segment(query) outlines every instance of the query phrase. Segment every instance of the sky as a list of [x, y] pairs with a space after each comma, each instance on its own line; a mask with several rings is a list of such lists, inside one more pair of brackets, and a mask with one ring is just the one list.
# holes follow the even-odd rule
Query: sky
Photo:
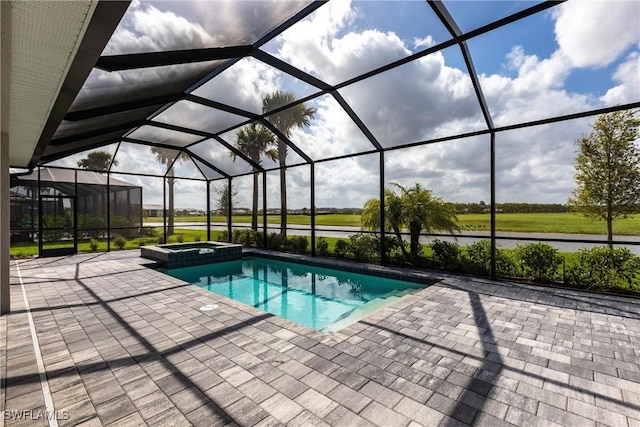
[[[468, 46], [494, 125], [498, 127], [621, 104], [640, 101], [640, 3], [636, 1], [571, 0], [549, 10], [469, 40]], [[330, 84], [338, 85], [356, 76], [450, 39], [449, 34], [424, 1], [355, 1], [341, 0], [328, 3], [263, 46], [264, 51]], [[381, 145], [390, 149], [399, 145], [487, 129], [461, 50], [455, 45], [337, 90]], [[257, 17], [276, 20], [305, 5], [301, 2], [134, 2], [103, 53], [112, 54], [251, 43], [271, 28]], [[498, 202], [566, 203], [573, 188], [574, 139], [588, 133], [595, 117], [564, 122], [498, 133], [496, 139], [496, 196]], [[488, 135], [389, 151], [385, 155], [385, 186], [395, 182], [407, 186], [419, 182], [447, 202], [476, 202], [490, 200], [490, 141]], [[193, 90], [193, 94], [259, 114], [264, 96], [278, 89], [291, 91], [299, 98], [316, 93], [320, 90], [252, 58], [245, 58]], [[293, 130], [291, 141], [316, 161], [347, 154], [369, 151], [374, 147], [331, 95], [323, 95], [307, 102], [318, 110], [308, 128]], [[315, 164], [316, 207], [361, 207], [368, 198], [380, 196], [379, 155], [369, 155]], [[452, 1], [443, 2], [464, 33], [536, 4], [531, 1]], [[153, 119], [215, 133], [243, 122], [243, 118], [182, 100]], [[86, 97], [117, 87], [203, 66], [203, 64], [108, 73], [94, 69], [81, 94]], [[164, 170], [145, 147], [122, 144], [116, 155], [118, 171], [162, 174]], [[193, 152], [232, 173], [248, 173], [252, 168], [216, 141], [208, 140], [191, 147]], [[310, 207], [310, 167], [306, 165], [287, 170], [288, 204], [290, 208]], [[204, 208], [203, 184], [199, 182], [181, 181], [175, 206], [187, 208]], [[162, 180], [122, 175], [124, 180], [145, 185], [144, 204], [162, 203]], [[133, 137], [175, 142], [183, 146], [196, 141], [193, 136], [141, 128]], [[251, 206], [251, 177], [233, 179], [238, 195], [235, 206]], [[279, 173], [267, 173], [267, 206], [279, 208]], [[199, 174], [191, 161], [180, 161], [175, 172], [180, 176]], [[286, 163], [294, 165], [304, 161], [291, 149]], [[235, 130], [220, 135], [230, 145], [235, 142]], [[80, 155], [55, 163], [75, 165]], [[264, 167], [276, 166], [268, 157], [262, 157]], [[207, 169], [209, 179], [220, 176]]]

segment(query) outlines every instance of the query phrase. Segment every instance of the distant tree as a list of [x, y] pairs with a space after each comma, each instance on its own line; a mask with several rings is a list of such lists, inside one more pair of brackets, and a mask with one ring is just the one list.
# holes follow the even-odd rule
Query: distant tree
[[[87, 157], [77, 161], [77, 166], [84, 169], [90, 170], [101, 171], [107, 171], [112, 163], [113, 156], [109, 153], [104, 151], [94, 151], [87, 154]], [[113, 165], [116, 166], [118, 165], [118, 161], [113, 159]]]
[[575, 180], [578, 185], [568, 202], [588, 218], [607, 221], [607, 239], [609, 247], [613, 249], [613, 221], [618, 218], [624, 218], [637, 211], [640, 200], [640, 150], [636, 144], [639, 134], [640, 121], [636, 116], [636, 112], [629, 110], [600, 115], [596, 120], [591, 133], [576, 140], [575, 143], [578, 148], [578, 152], [575, 162]]
[[[215, 190], [218, 195], [218, 210], [225, 216], [229, 216], [229, 188], [228, 184]], [[231, 194], [232, 200], [236, 196], [238, 192], [234, 189], [232, 184], [231, 189]]]
[[151, 151], [155, 156], [157, 161], [165, 165], [168, 169], [165, 176], [167, 184], [168, 194], [168, 203], [167, 232], [168, 236], [174, 234], [174, 221], [175, 217], [174, 194], [175, 176], [174, 165], [180, 161], [188, 159], [188, 155], [183, 152], [176, 153], [176, 150], [159, 147], [151, 147]]
[[[272, 114], [267, 117], [270, 122], [287, 138], [291, 138], [292, 130], [297, 127], [301, 128], [309, 126], [311, 121], [317, 112], [316, 108], [300, 103], [294, 106]], [[286, 176], [286, 159], [288, 152], [288, 146], [282, 139], [278, 138], [277, 145], [278, 160], [280, 167], [281, 221], [281, 234], [286, 237], [287, 221], [287, 199]], [[268, 113], [296, 101], [296, 97], [294, 93], [286, 91], [278, 91], [268, 94], [263, 100], [263, 112]]]
[[[239, 151], [246, 155], [255, 163], [259, 165], [261, 162], [261, 156], [264, 152], [271, 160], [276, 160], [278, 156], [277, 151], [273, 147], [275, 144], [275, 136], [266, 128], [257, 122], [253, 122], [248, 125], [241, 128], [236, 134], [236, 140], [235, 144]], [[257, 169], [254, 165], [253, 170], [253, 198], [252, 221], [252, 229], [257, 230], [258, 222], [258, 178]], [[234, 162], [237, 155], [233, 155]]]

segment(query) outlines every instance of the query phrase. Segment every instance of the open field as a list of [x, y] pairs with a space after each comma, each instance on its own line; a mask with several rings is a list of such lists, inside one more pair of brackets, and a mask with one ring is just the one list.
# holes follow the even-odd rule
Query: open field
[[[528, 214], [519, 213], [515, 214], [496, 214], [497, 231], [531, 233], [606, 234], [606, 224], [602, 221], [593, 221], [579, 215], [570, 213], [536, 213]], [[360, 227], [360, 215], [331, 214], [316, 216], [316, 224], [320, 226], [341, 226]], [[459, 224], [463, 230], [482, 231], [490, 229], [490, 218], [488, 214], [461, 214], [459, 218]], [[176, 234], [182, 234], [185, 241], [193, 241], [196, 235], [202, 240], [206, 240], [206, 230], [199, 230], [179, 229], [181, 222], [206, 222], [206, 216], [176, 217]], [[640, 214], [632, 218], [621, 219], [614, 222], [614, 233], [618, 235], [640, 235]], [[11, 244], [11, 256], [30, 256], [39, 254], [37, 244], [33, 243]], [[127, 241], [126, 248], [131, 249], [139, 247], [141, 239], [145, 244], [157, 244], [158, 239], [146, 237]], [[289, 225], [310, 225], [310, 217], [306, 215], [289, 215]], [[247, 215], [233, 217], [234, 223], [251, 223], [251, 217]], [[90, 251], [89, 242], [79, 242], [79, 252]], [[268, 224], [279, 224], [280, 215], [269, 215]], [[162, 224], [163, 218], [146, 218], [144, 222]], [[219, 216], [212, 216], [212, 222], [225, 223], [227, 217]], [[337, 239], [327, 238], [331, 252]], [[106, 250], [106, 242], [100, 241], [98, 251]], [[218, 232], [212, 230], [212, 240], [216, 240]], [[176, 235], [169, 237], [169, 242], [176, 242]], [[161, 235], [161, 227], [157, 232]]]
[[[595, 221], [573, 213], [515, 213], [511, 214], [496, 214], [496, 231], [513, 232], [550, 233], [587, 234], [606, 234], [606, 223], [602, 221]], [[316, 217], [316, 225], [325, 226], [343, 226], [360, 227], [360, 215], [336, 214], [320, 215]], [[489, 214], [460, 214], [459, 223], [463, 230], [474, 230], [478, 231], [490, 229], [490, 219]], [[640, 235], [640, 214], [631, 218], [615, 220], [614, 225], [614, 234], [623, 235]], [[289, 215], [288, 220], [289, 225], [310, 225], [310, 217], [306, 215]], [[188, 216], [186, 217], [176, 217], [176, 222], [206, 222], [206, 216]], [[234, 223], [251, 223], [251, 217], [247, 215], [233, 216]], [[269, 215], [267, 224], [279, 224], [280, 215]], [[226, 222], [226, 217], [220, 216], [212, 216], [212, 222]], [[146, 218], [144, 222], [162, 222], [163, 218]]]

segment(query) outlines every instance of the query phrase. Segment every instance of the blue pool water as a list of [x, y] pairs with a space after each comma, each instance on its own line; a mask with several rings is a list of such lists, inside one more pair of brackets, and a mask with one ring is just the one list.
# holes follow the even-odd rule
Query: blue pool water
[[333, 332], [345, 327], [408, 293], [412, 293], [425, 287], [421, 284], [298, 264], [253, 257], [237, 261], [167, 270], [167, 274], [221, 295], [260, 309], [305, 326], [324, 332]]

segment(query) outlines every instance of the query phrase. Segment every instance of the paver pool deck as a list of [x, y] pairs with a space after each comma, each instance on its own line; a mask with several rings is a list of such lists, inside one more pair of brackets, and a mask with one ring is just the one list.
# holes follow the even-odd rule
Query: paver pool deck
[[[58, 425], [171, 426], [261, 425], [400, 426], [510, 425], [527, 426], [640, 426], [640, 300], [443, 274], [439, 282], [335, 334], [323, 334], [225, 298], [156, 271], [135, 250], [108, 253], [11, 261], [11, 314], [0, 317], [1, 362], [3, 415], [0, 425], [48, 426], [45, 409], [55, 409]], [[207, 304], [217, 304], [216, 310], [200, 311]]]

